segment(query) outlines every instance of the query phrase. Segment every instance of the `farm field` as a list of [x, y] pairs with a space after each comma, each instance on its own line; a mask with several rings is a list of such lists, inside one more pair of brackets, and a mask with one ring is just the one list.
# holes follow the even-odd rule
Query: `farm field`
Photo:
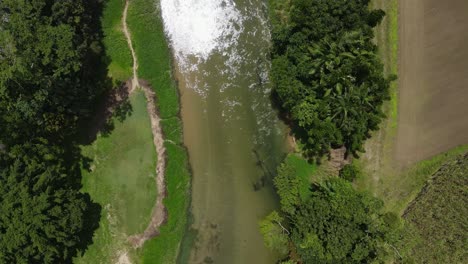
[[463, 263], [466, 259], [466, 253], [468, 249], [468, 245], [466, 244], [467, 234], [462, 231], [468, 223], [466, 216], [468, 212], [466, 205], [468, 201], [468, 191], [466, 187], [468, 184], [468, 154], [464, 154], [456, 157], [446, 163], [432, 176], [430, 180], [421, 192], [405, 211], [403, 218], [415, 226], [421, 238], [420, 242], [413, 250], [412, 255], [416, 263]]
[[[454, 19], [462, 19], [461, 6], [454, 5], [447, 9], [442, 3], [438, 5], [437, 1], [393, 1], [373, 0], [373, 5], [386, 11], [387, 15], [375, 36], [387, 73], [398, 73], [398, 79], [391, 88], [391, 100], [383, 106], [388, 118], [366, 143], [365, 147], [366, 151], [355, 163], [363, 169], [365, 175], [357, 179], [355, 184], [359, 189], [368, 190], [385, 201], [386, 208], [401, 214], [408, 204], [419, 192], [428, 178], [443, 164], [457, 155], [467, 151], [468, 135], [460, 132], [468, 130], [468, 120], [463, 116], [468, 110], [468, 104], [462, 103], [468, 95], [468, 90], [463, 90], [463, 84], [468, 83], [466, 67], [461, 64], [468, 65], [468, 53], [459, 46], [463, 38], [467, 38], [468, 34], [464, 33], [461, 25], [454, 25]], [[429, 23], [437, 23], [439, 35], [424, 31], [424, 27], [428, 27]], [[445, 81], [434, 80], [436, 75], [439, 79], [444, 77], [437, 70], [445, 72]], [[446, 56], [444, 64], [435, 55]], [[455, 18], [445, 20], [442, 24], [441, 15]], [[447, 28], [451, 28], [451, 32], [440, 33]], [[430, 17], [440, 20], [428, 21]], [[418, 54], [422, 51], [433, 54]], [[459, 5], [463, 5], [462, 1], [456, 1]], [[452, 55], [454, 48], [458, 54]], [[449, 50], [441, 47], [454, 47]]]
[[468, 8], [468, 2], [464, 0], [452, 0], [448, 5], [446, 1], [432, 0], [414, 0], [412, 1], [400, 1], [400, 65], [399, 88], [400, 96], [398, 129], [395, 153], [395, 160], [399, 166], [406, 167], [418, 161], [428, 158], [462, 144], [468, 143], [468, 119], [466, 115], [468, 111], [468, 51], [466, 44], [468, 40], [468, 18], [465, 13]]

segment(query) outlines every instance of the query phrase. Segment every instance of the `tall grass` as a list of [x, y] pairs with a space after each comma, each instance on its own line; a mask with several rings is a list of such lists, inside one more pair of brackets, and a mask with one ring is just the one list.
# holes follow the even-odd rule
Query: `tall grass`
[[178, 91], [173, 77], [171, 64], [172, 60], [171, 53], [165, 36], [159, 8], [159, 2], [152, 0], [132, 0], [129, 7], [128, 22], [132, 36], [132, 40], [139, 63], [139, 77], [148, 81], [156, 93], [156, 100], [162, 121], [162, 127], [166, 137], [167, 159], [166, 179], [167, 191], [167, 196], [164, 202], [168, 212], [168, 221], [161, 228], [159, 236], [147, 242], [141, 250], [143, 263], [175, 263], [179, 252], [180, 245], [186, 229], [190, 192], [190, 178], [187, 153], [182, 143], [182, 128], [179, 116], [180, 107]]
[[305, 159], [301, 157], [296, 154], [289, 154], [286, 158], [284, 162], [287, 166], [294, 168], [296, 177], [299, 182], [299, 186], [300, 190], [299, 191], [301, 198], [305, 200], [309, 194], [309, 190], [311, 182], [317, 180], [312, 178], [317, 170], [317, 164], [311, 164]]
[[104, 40], [103, 40], [107, 56], [105, 59], [109, 61], [109, 76], [113, 78], [116, 81], [124, 81], [130, 78], [132, 74], [132, 60], [131, 53], [128, 47], [125, 36], [123, 32], [121, 19], [123, 10], [125, 5], [125, 0], [109, 0], [105, 2], [105, 6], [103, 12], [103, 16], [101, 20], [104, 36]]

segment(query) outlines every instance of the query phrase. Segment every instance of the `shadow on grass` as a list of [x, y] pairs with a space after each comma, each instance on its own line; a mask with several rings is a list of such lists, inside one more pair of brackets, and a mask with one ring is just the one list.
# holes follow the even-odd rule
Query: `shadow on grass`
[[101, 22], [103, 12], [108, 0], [87, 2], [86, 12], [90, 12], [88, 17], [93, 32], [96, 36], [95, 43], [91, 44], [91, 50], [85, 60], [83, 71], [83, 78], [88, 85], [89, 95], [85, 104], [85, 112], [77, 122], [76, 131], [66, 139], [64, 158], [68, 168], [69, 176], [67, 180], [70, 188], [79, 192], [86, 204], [82, 215], [83, 227], [77, 235], [79, 239], [79, 243], [70, 249], [70, 257], [63, 263], [72, 263], [73, 258], [84, 255], [86, 251], [93, 243], [94, 232], [99, 228], [102, 214], [102, 205], [94, 202], [88, 193], [82, 193], [82, 170], [90, 171], [93, 160], [83, 155], [80, 148], [85, 145], [91, 145], [99, 135], [106, 137], [110, 135], [115, 127], [114, 121], [123, 122], [133, 111], [129, 98], [130, 82], [117, 81], [109, 77], [108, 68], [112, 61], [106, 52], [103, 44], [104, 34]]
[[96, 140], [98, 135], [100, 134], [105, 137], [109, 136], [115, 127], [115, 121], [123, 122], [134, 111], [129, 100], [129, 82], [118, 82], [116, 88], [109, 89], [97, 102], [94, 111], [93, 115], [88, 118], [81, 120], [80, 131], [77, 138], [80, 145], [90, 145]]

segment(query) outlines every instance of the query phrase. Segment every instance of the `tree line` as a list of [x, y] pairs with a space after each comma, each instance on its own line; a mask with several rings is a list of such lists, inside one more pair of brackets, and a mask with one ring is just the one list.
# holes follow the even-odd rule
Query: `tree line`
[[274, 94], [292, 126], [294, 134], [303, 146], [304, 153], [310, 156], [319, 156], [325, 154], [331, 148], [346, 147], [351, 154], [361, 150], [364, 140], [370, 137], [369, 132], [377, 129], [379, 124], [384, 117], [381, 107], [383, 101], [389, 99], [389, 85], [396, 76], [384, 77], [383, 65], [377, 54], [377, 47], [373, 42], [373, 29], [382, 19], [385, 13], [381, 10], [368, 10], [369, 0], [336, 1], [316, 0], [293, 0], [286, 4], [279, 0], [272, 2], [272, 68], [271, 75], [274, 86]]
[[0, 263], [69, 263], [79, 252], [83, 252], [91, 240], [93, 232], [97, 227], [100, 216], [100, 206], [92, 202], [89, 195], [81, 192], [81, 168], [84, 161], [78, 146], [80, 126], [93, 112], [95, 103], [111, 84], [106, 76], [105, 55], [101, 41], [100, 19], [103, 0], [67, 0], [63, 1], [43, 0], [1, 0], [0, 5], [0, 211]]
[[[271, 51], [272, 63], [271, 77], [273, 84], [273, 96], [299, 144], [301, 154], [311, 160], [319, 160], [332, 149], [345, 146], [348, 155], [355, 155], [363, 150], [363, 143], [379, 125], [385, 116], [381, 108], [384, 101], [389, 99], [390, 84], [397, 76], [385, 76], [383, 64], [378, 55], [373, 30], [383, 19], [385, 11], [369, 9], [369, 0], [270, 0], [270, 16], [273, 46]], [[340, 177], [329, 175], [323, 180], [311, 184], [306, 192], [300, 185], [297, 168], [286, 162], [279, 166], [274, 182], [281, 204], [280, 209], [271, 213], [259, 224], [266, 245], [280, 254], [284, 263], [383, 263], [389, 260], [400, 262], [408, 261], [398, 246], [406, 229], [400, 217], [392, 212], [384, 212], [382, 201], [365, 192], [357, 191], [350, 183], [360, 171], [352, 165], [347, 165], [340, 171]]]

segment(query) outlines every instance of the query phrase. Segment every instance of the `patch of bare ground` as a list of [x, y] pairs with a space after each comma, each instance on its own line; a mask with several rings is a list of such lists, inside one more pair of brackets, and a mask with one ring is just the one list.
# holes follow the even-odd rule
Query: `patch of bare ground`
[[331, 149], [329, 152], [328, 156], [328, 160], [325, 162], [324, 166], [330, 175], [338, 176], [339, 175], [339, 171], [346, 165], [351, 163], [351, 157], [347, 155], [346, 154], [346, 147], [342, 146], [341, 148]]
[[468, 71], [468, 1], [462, 0], [441, 1], [437, 0], [412, 0], [410, 1], [400, 1], [400, 62], [399, 85], [400, 98], [398, 128], [394, 159], [400, 167], [407, 167], [417, 162], [462, 144], [468, 143]]
[[129, 259], [128, 252], [120, 252], [119, 255], [119, 257], [116, 263], [117, 264], [131, 264], [130, 257]]

